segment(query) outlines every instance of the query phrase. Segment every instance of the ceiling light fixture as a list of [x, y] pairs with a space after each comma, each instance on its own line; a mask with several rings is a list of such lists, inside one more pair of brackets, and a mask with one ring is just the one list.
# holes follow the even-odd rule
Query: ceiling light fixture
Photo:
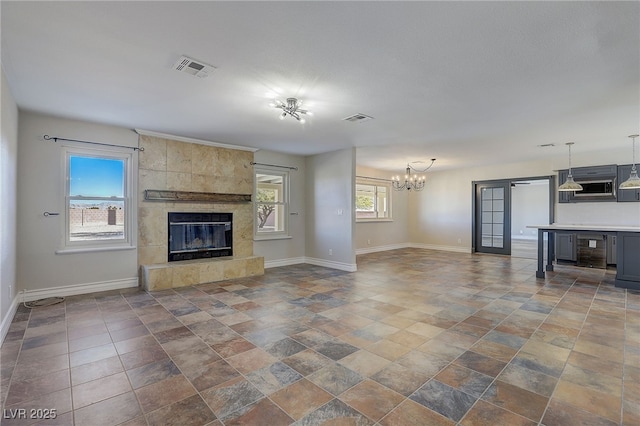
[[635, 138], [640, 136], [636, 134], [634, 135], [630, 135], [627, 137], [632, 138], [633, 154], [632, 161], [633, 161], [631, 170], [629, 178], [623, 182], [619, 185], [619, 189], [640, 189], [640, 179], [637, 172], [635, 158]]
[[575, 191], [579, 191], [584, 190], [582, 186], [574, 181], [572, 174], [571, 163], [571, 147], [575, 142], [569, 142], [565, 144], [569, 147], [569, 164], [568, 175], [566, 180], [563, 184], [558, 187], [558, 191], [563, 192]]
[[411, 165], [417, 163], [423, 163], [421, 161], [417, 161], [412, 163], [408, 163], [407, 166], [404, 181], [401, 185], [400, 181], [400, 177], [396, 176], [392, 177], [392, 185], [393, 189], [400, 191], [405, 189], [409, 191], [411, 190], [420, 191], [424, 188], [426, 180], [425, 176], [419, 176], [421, 177], [411, 175], [411, 170], [419, 173], [423, 173], [430, 169], [433, 165], [436, 160], [437, 159], [433, 158], [430, 164], [427, 168], [420, 170]]
[[300, 108], [303, 103], [296, 98], [287, 98], [286, 104], [279, 100], [275, 100], [269, 104], [272, 107], [277, 108], [283, 110], [279, 118], [282, 120], [288, 115], [294, 118], [301, 123], [305, 123], [304, 115], [313, 115], [310, 111]]

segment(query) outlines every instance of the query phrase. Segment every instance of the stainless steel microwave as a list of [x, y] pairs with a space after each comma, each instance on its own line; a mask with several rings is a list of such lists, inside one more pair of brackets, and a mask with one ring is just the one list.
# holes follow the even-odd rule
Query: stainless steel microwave
[[590, 179], [581, 179], [577, 178], [574, 180], [584, 188], [580, 191], [576, 191], [573, 195], [573, 198], [579, 200], [599, 200], [616, 199], [616, 193], [617, 187], [616, 182], [617, 180], [615, 176], [610, 178]]

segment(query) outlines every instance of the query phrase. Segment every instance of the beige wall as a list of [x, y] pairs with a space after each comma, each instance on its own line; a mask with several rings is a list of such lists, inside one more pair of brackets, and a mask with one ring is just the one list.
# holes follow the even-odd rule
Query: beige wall
[[[555, 170], [567, 168], [567, 156], [563, 149], [550, 153], [548, 159], [521, 163], [501, 164], [458, 170], [435, 171], [428, 174], [427, 186], [421, 198], [409, 198], [411, 243], [425, 244], [454, 250], [458, 248], [471, 249], [472, 199], [472, 181], [552, 175], [556, 174]], [[581, 203], [579, 204], [556, 204], [556, 223], [602, 224], [640, 226], [640, 203]], [[630, 162], [630, 147], [625, 145], [622, 147], [587, 153], [573, 153], [573, 167], [607, 164], [625, 164]]]
[[[20, 111], [18, 138], [19, 142], [18, 165], [17, 236], [17, 278], [19, 289], [31, 291], [78, 285], [94, 286], [103, 283], [111, 284], [118, 283], [137, 284], [137, 254], [135, 249], [61, 254], [56, 254], [62, 243], [64, 235], [64, 175], [61, 146], [62, 142], [44, 141], [43, 134], [71, 139], [101, 142], [135, 147], [138, 143], [138, 135], [132, 130], [111, 126], [48, 116]], [[137, 175], [137, 154], [133, 153], [133, 170], [134, 188]], [[45, 211], [62, 213], [58, 216], [43, 217]]]
[[[367, 247], [366, 240], [372, 239], [371, 247], [407, 243], [457, 250], [471, 248], [471, 181], [548, 175], [567, 166], [566, 152], [562, 148], [550, 153], [548, 159], [510, 164], [498, 164], [460, 170], [430, 171], [425, 191], [408, 194], [404, 203], [400, 193], [393, 193], [393, 223], [356, 224], [354, 215], [355, 153], [352, 148], [308, 157], [300, 157], [261, 150], [255, 156], [258, 161], [299, 167], [292, 172], [291, 211], [300, 213], [290, 217], [292, 239], [266, 242], [253, 242], [253, 210], [249, 204], [242, 227], [247, 238], [241, 250], [264, 256], [271, 262], [301, 257], [344, 269], [355, 267], [355, 249]], [[64, 211], [63, 175], [60, 145], [42, 140], [44, 134], [74, 139], [99, 141], [137, 147], [138, 135], [130, 129], [47, 116], [29, 112], [18, 112], [3, 75], [2, 84], [2, 179], [0, 199], [3, 207], [2, 230], [2, 256], [1, 311], [4, 316], [18, 290], [44, 290], [59, 287], [117, 281], [138, 280], [138, 253], [136, 249], [110, 252], [55, 254], [63, 239], [61, 216], [44, 218], [43, 211]], [[181, 160], [177, 160], [158, 174], [157, 165], [146, 166], [145, 182], [139, 189], [161, 189], [155, 180], [159, 179], [166, 188], [175, 189], [215, 191], [221, 183], [235, 187], [231, 192], [252, 193], [252, 169], [245, 158], [223, 161], [211, 177], [200, 173], [187, 173]], [[566, 223], [618, 224], [640, 226], [640, 203], [588, 203], [557, 205], [556, 221]], [[630, 144], [623, 139], [618, 148], [586, 153], [574, 149], [573, 162], [574, 167], [603, 164], [628, 164], [631, 160]], [[156, 238], [155, 232], [166, 232], [165, 218], [157, 229], [143, 229], [141, 239]], [[383, 171], [357, 169], [361, 173], [386, 175]], [[17, 246], [14, 259], [9, 254], [13, 243]], [[16, 196], [16, 210], [4, 206], [11, 203]], [[196, 155], [192, 160], [199, 161], [207, 157]], [[149, 251], [142, 256], [157, 256]], [[142, 210], [141, 216], [153, 213]], [[13, 280], [12, 291], [7, 290]]]
[[7, 81], [3, 70], [1, 70], [1, 107], [0, 129], [1, 133], [0, 158], [0, 212], [0, 261], [0, 320], [3, 324], [1, 342], [7, 330], [8, 324], [11, 320], [8, 316], [14, 299], [17, 293], [16, 278], [16, 237], [17, 215], [16, 207], [17, 195], [18, 131], [18, 110]]
[[254, 162], [293, 167], [297, 167], [298, 170], [290, 170], [289, 174], [290, 178], [289, 198], [290, 202], [289, 229], [289, 238], [272, 240], [254, 241], [254, 255], [264, 257], [266, 267], [290, 263], [300, 263], [305, 254], [305, 229], [307, 213], [305, 202], [306, 195], [305, 190], [306, 180], [305, 157], [263, 150], [260, 150], [254, 153]]
[[144, 191], [148, 189], [222, 193], [233, 194], [251, 194], [253, 190], [253, 169], [250, 163], [253, 159], [253, 152], [223, 148], [195, 143], [184, 142], [157, 137], [140, 135], [140, 146], [145, 150], [139, 154], [138, 250], [139, 264], [144, 265], [167, 263], [168, 225], [168, 212], [208, 212], [233, 213], [233, 256], [239, 258], [253, 256], [253, 216], [251, 203], [195, 203], [152, 201], [144, 201]]
[[[408, 210], [409, 197], [418, 197], [423, 196], [421, 192], [398, 191], [392, 190], [390, 195], [391, 197], [391, 212], [392, 216], [391, 221], [355, 222], [355, 247], [359, 252], [370, 251], [376, 251], [376, 249], [382, 249], [405, 244], [409, 241]], [[381, 179], [389, 179], [391, 175], [390, 172], [361, 166], [356, 166], [356, 175]]]
[[355, 149], [347, 149], [306, 157], [306, 209], [308, 213], [306, 219], [306, 237], [305, 254], [308, 259], [327, 266], [333, 265], [346, 270], [355, 269], [355, 205], [354, 201], [355, 181]]

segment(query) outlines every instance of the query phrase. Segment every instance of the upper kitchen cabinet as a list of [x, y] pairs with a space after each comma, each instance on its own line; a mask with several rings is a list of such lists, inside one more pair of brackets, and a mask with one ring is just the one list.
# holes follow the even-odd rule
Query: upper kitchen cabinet
[[[597, 166], [573, 168], [572, 173], [575, 181], [584, 187], [582, 191], [570, 192], [560, 192], [559, 197], [559, 203], [580, 202], [589, 202], [616, 201], [618, 176], [618, 166], [614, 165], [605, 165], [601, 166]], [[559, 184], [564, 183], [568, 175], [568, 170], [559, 170]]]
[[[618, 189], [617, 202], [640, 202], [640, 189], [628, 189], [622, 190]], [[627, 165], [619, 165], [617, 168], [617, 173], [618, 185], [628, 179], [632, 168], [631, 164]]]

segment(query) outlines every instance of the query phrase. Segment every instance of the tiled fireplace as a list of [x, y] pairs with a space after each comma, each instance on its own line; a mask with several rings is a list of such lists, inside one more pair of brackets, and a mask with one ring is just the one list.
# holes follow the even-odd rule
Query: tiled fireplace
[[[253, 212], [251, 202], [211, 201], [211, 197], [206, 197], [206, 201], [170, 199], [145, 200], [145, 191], [149, 190], [170, 192], [210, 194], [251, 194], [253, 189], [252, 152], [171, 140], [153, 136], [140, 135], [140, 146], [145, 149], [139, 153], [138, 256], [142, 287], [151, 291], [264, 274], [264, 259], [253, 255]], [[175, 232], [183, 232], [179, 238], [194, 238], [191, 242], [177, 241], [175, 236], [169, 242], [169, 234], [173, 225]], [[199, 223], [201, 225], [181, 226], [181, 222]], [[178, 247], [185, 242], [185, 247]]]

